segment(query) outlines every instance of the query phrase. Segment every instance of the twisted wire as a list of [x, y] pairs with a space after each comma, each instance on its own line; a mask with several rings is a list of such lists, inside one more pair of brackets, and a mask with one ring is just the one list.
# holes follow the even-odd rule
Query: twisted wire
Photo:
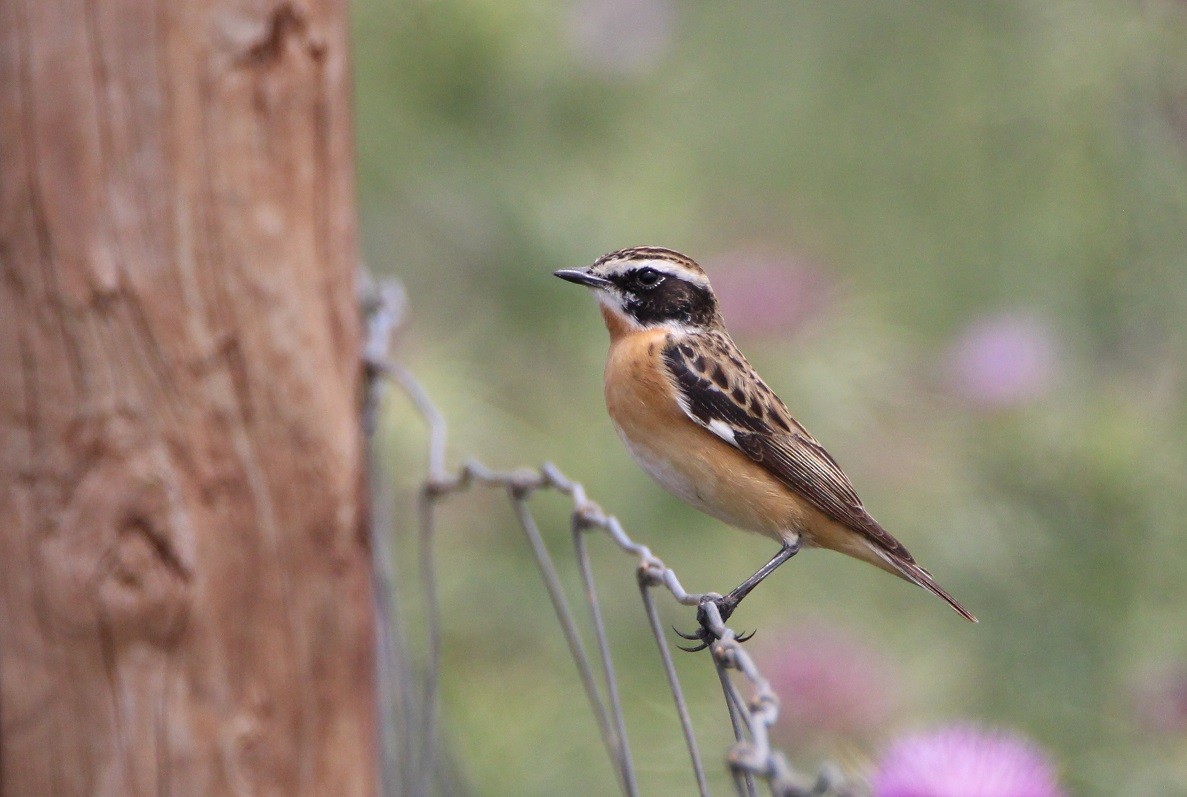
[[[446, 464], [448, 430], [447, 421], [413, 374], [389, 357], [390, 338], [399, 327], [406, 302], [402, 290], [387, 283], [371, 290], [363, 363], [375, 383], [385, 376], [406, 395], [428, 428], [425, 477], [419, 490], [419, 562], [425, 601], [427, 638], [417, 737], [418, 753], [410, 757], [413, 773], [401, 780], [408, 795], [430, 795], [436, 764], [440, 666], [440, 613], [433, 553], [437, 505], [475, 487], [503, 490], [534, 555], [623, 794], [633, 797], [639, 792], [612, 658], [585, 538], [595, 532], [634, 559], [641, 598], [679, 720], [700, 796], [709, 795], [704, 767], [684, 695], [652, 594], [653, 590], [665, 591], [680, 605], [703, 608], [709, 629], [717, 638], [708, 648], [721, 684], [735, 739], [724, 756], [739, 796], [755, 795], [757, 782], [764, 782], [774, 797], [849, 797], [856, 794], [835, 769], [825, 766], [815, 778], [794, 770], [783, 753], [771, 745], [769, 730], [778, 719], [779, 699], [731, 627], [725, 626], [713, 601], [720, 594], [687, 592], [674, 571], [649, 549], [628, 535], [620, 521], [588, 496], [583, 485], [547, 462], [537, 468], [495, 469], [471, 458], [452, 471]], [[533, 494], [551, 490], [571, 499], [571, 529], [587, 607], [593, 623], [601, 680], [600, 684], [556, 568], [528, 504]], [[363, 416], [371, 431], [381, 388], [369, 385]]]

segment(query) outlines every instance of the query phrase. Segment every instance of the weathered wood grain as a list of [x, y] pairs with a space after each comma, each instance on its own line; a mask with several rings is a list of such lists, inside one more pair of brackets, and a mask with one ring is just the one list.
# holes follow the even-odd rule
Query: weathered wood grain
[[5, 795], [349, 795], [374, 793], [373, 643], [360, 432], [355, 217], [345, 0], [0, 0], [0, 701], [0, 791]]

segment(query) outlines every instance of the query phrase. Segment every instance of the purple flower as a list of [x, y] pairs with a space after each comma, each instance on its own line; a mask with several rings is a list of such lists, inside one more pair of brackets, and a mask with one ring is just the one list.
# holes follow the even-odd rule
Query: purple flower
[[1169, 667], [1157, 674], [1146, 678], [1136, 691], [1135, 700], [1136, 720], [1143, 729], [1151, 733], [1161, 735], [1177, 735], [1187, 733], [1187, 663], [1174, 667]]
[[712, 282], [714, 290], [720, 301], [723, 314], [731, 331], [743, 336], [792, 335], [800, 331], [830, 304], [833, 287], [825, 272], [816, 264], [795, 254], [740, 250], [713, 258]]
[[669, 51], [673, 34], [675, 10], [670, 0], [576, 0], [570, 11], [568, 27], [572, 47], [588, 67], [610, 74], [633, 75], [645, 73], [657, 65]]
[[955, 726], [904, 738], [893, 745], [883, 758], [872, 782], [872, 797], [1059, 797], [1063, 795], [1051, 764], [1045, 754], [1033, 743], [1014, 735], [967, 726]]
[[758, 653], [761, 667], [781, 701], [780, 717], [774, 731], [781, 742], [799, 746], [810, 738], [817, 740], [840, 737], [873, 737], [890, 719], [896, 706], [897, 680], [889, 663], [875, 650], [849, 634], [830, 628], [809, 626], [788, 631], [766, 642]]
[[1015, 313], [1003, 313], [981, 318], [970, 324], [953, 344], [947, 360], [948, 380], [954, 392], [971, 404], [988, 409], [1003, 409], [1023, 405], [1047, 392], [1052, 385], [1059, 369], [1060, 352], [1053, 332], [1041, 318]]

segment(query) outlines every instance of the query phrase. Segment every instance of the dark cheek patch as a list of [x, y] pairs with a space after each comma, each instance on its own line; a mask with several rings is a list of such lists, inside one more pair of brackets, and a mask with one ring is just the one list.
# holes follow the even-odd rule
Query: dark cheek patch
[[635, 291], [627, 303], [627, 310], [642, 324], [675, 321], [693, 325], [708, 325], [716, 315], [716, 300], [709, 292], [677, 278], [669, 276], [655, 288], [647, 290], [627, 289]]

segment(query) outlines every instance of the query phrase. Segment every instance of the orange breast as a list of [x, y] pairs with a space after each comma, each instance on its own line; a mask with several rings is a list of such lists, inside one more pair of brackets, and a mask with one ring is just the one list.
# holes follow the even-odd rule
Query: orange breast
[[614, 336], [605, 371], [605, 394], [608, 411], [620, 435], [635, 461], [666, 489], [701, 510], [727, 523], [783, 541], [806, 532], [810, 544], [813, 530], [821, 524], [831, 524], [806, 501], [746, 455], [688, 418], [679, 406], [660, 359], [667, 333], [659, 329]]

